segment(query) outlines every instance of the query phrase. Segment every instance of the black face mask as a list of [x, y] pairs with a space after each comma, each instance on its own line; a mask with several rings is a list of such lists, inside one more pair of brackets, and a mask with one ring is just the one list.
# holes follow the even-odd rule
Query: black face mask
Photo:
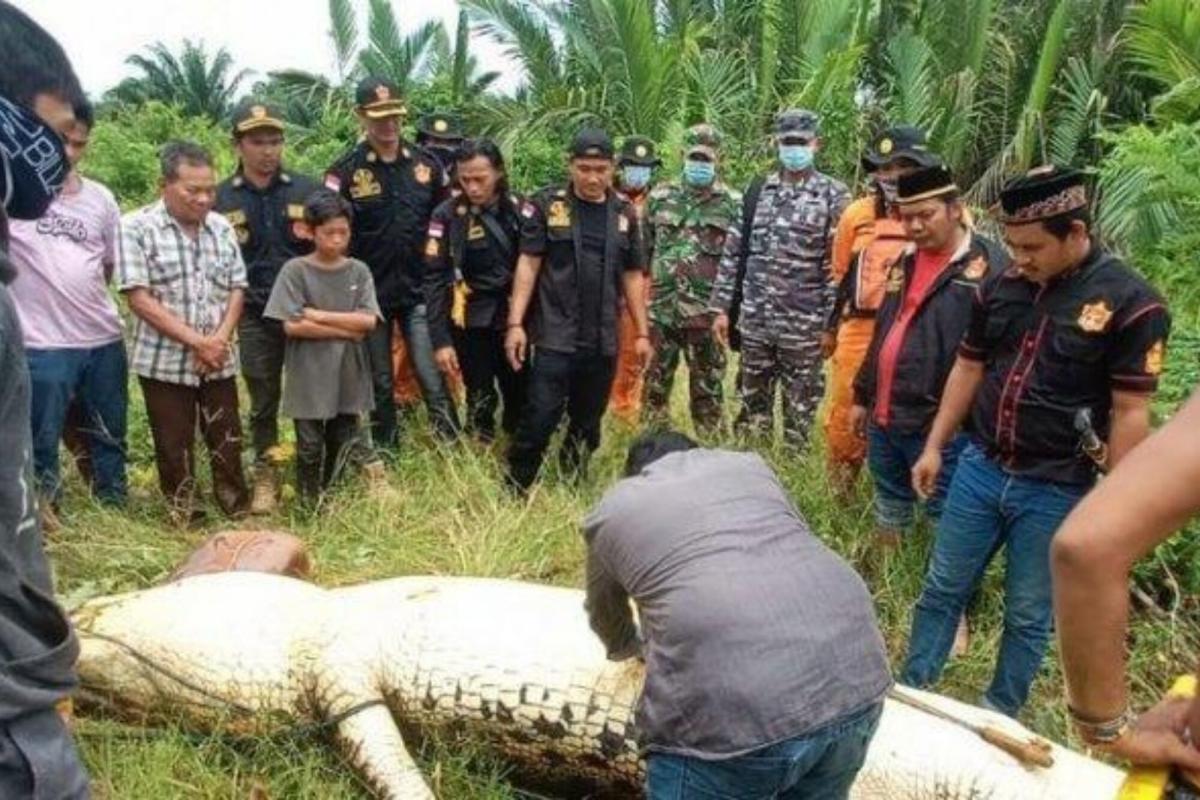
[[62, 139], [32, 111], [0, 97], [0, 159], [3, 163], [0, 172], [0, 197], [9, 216], [16, 219], [36, 219], [41, 217], [62, 188], [70, 169]]

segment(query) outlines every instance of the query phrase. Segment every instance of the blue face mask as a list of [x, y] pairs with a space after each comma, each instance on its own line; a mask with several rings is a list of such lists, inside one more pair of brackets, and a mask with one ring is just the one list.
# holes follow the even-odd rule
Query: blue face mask
[[623, 185], [628, 188], [636, 190], [641, 190], [646, 188], [650, 182], [652, 170], [651, 166], [629, 165], [623, 169]]
[[780, 162], [787, 171], [798, 172], [811, 168], [814, 158], [814, 148], [810, 145], [780, 144], [778, 149]]
[[715, 166], [712, 162], [696, 160], [686, 160], [684, 167], [684, 178], [687, 184], [694, 187], [709, 187], [715, 182]]

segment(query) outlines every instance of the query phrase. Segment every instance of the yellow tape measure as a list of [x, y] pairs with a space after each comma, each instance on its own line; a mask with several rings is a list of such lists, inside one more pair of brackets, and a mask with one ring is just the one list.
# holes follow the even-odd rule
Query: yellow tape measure
[[[1170, 770], [1165, 768], [1136, 768], [1131, 770], [1118, 795], [1116, 800], [1162, 800], [1165, 795], [1170, 777]], [[1166, 696], [1171, 697], [1183, 697], [1190, 698], [1196, 696], [1197, 684], [1196, 676], [1186, 675], [1178, 678]]]

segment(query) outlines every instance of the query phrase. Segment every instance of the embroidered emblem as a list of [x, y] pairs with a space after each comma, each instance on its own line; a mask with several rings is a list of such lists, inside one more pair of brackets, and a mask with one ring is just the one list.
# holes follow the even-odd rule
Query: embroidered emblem
[[432, 221], [428, 228], [428, 237], [434, 239], [439, 239], [443, 237], [444, 233], [444, 225], [439, 221]]
[[1146, 355], [1144, 367], [1146, 373], [1153, 376], [1157, 376], [1161, 374], [1164, 366], [1165, 348], [1164, 341], [1160, 339], [1151, 346]]
[[887, 155], [891, 153], [894, 148], [894, 142], [889, 138], [885, 138], [880, 141], [878, 148], [878, 152], [882, 155]]
[[287, 209], [287, 215], [290, 220], [302, 220], [304, 216], [304, 206], [301, 204], [288, 204]]
[[531, 219], [536, 215], [536, 206], [530, 202], [523, 202], [520, 211], [522, 218]]
[[357, 169], [353, 176], [353, 184], [350, 189], [350, 194], [352, 198], [357, 199], [376, 196], [382, 194], [382, 187], [370, 169]]
[[428, 165], [419, 163], [415, 166], [413, 171], [416, 181], [423, 185], [427, 184], [431, 181], [432, 175], [432, 171]]
[[485, 238], [485, 232], [483, 227], [477, 222], [473, 221], [468, 230], [468, 240], [473, 241], [479, 240]]
[[268, 115], [265, 107], [261, 105], [253, 105], [250, 110], [252, 118], [257, 119], [263, 119]]
[[885, 293], [895, 293], [901, 290], [903, 282], [903, 269], [897, 264], [890, 269], [888, 273], [885, 289]]
[[324, 179], [324, 187], [335, 192], [340, 192], [341, 188], [341, 180], [335, 173], [327, 173]]
[[435, 121], [433, 128], [436, 132], [443, 133], [448, 130], [448, 125], [445, 119], [439, 119]]
[[646, 157], [647, 153], [647, 148], [643, 145], [637, 145], [635, 152], [637, 157], [642, 158]]
[[1105, 331], [1114, 313], [1105, 300], [1100, 300], [1096, 302], [1084, 305], [1080, 312], [1077, 325], [1084, 331], [1090, 333], [1101, 333]]
[[975, 256], [966, 266], [962, 274], [967, 280], [978, 280], [986, 274], [987, 270], [987, 264], [984, 258], [980, 256]]
[[547, 215], [547, 224], [551, 227], [568, 227], [571, 223], [571, 217], [569, 209], [566, 203], [560, 200], [555, 200], [549, 207]]

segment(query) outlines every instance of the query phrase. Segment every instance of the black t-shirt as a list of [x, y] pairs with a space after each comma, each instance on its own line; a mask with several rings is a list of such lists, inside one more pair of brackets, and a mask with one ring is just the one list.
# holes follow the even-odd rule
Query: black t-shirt
[[1078, 269], [1042, 287], [1011, 270], [991, 278], [980, 287], [967, 332], [958, 352], [964, 358], [985, 362], [985, 377], [972, 410], [973, 430], [989, 455], [1012, 473], [1061, 483], [1088, 484], [1095, 479], [1095, 466], [1082, 451], [1074, 420], [1079, 409], [1090, 409], [1097, 433], [1104, 439], [1108, 434], [1113, 391], [1150, 394], [1156, 389], [1171, 323], [1164, 301], [1146, 281], [1115, 258], [1095, 247]]
[[605, 202], [596, 203], [576, 199], [580, 221], [580, 236], [581, 250], [577, 258], [580, 323], [578, 328], [576, 346], [580, 351], [595, 352], [600, 351], [600, 338], [604, 265], [606, 252], [607, 226], [607, 206]]

